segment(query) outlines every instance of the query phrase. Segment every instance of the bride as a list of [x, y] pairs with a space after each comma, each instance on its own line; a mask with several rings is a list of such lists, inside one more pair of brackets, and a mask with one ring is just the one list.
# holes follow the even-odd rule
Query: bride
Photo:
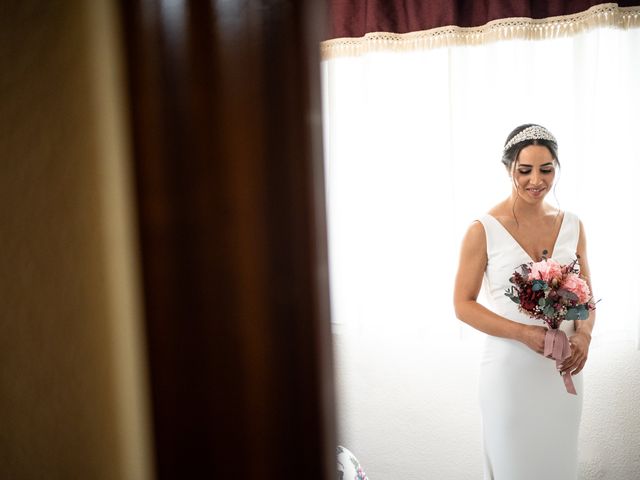
[[[577, 478], [577, 439], [582, 407], [582, 371], [588, 356], [595, 314], [592, 310], [587, 320], [562, 322], [561, 328], [569, 338], [572, 352], [557, 372], [555, 362], [543, 356], [546, 329], [541, 322], [522, 313], [504, 293], [510, 286], [509, 277], [522, 264], [552, 258], [565, 265], [578, 257], [581, 275], [586, 278], [590, 288], [585, 232], [581, 221], [571, 212], [557, 210], [544, 201], [553, 184], [559, 164], [557, 140], [546, 128], [531, 123], [517, 127], [508, 135], [501, 158], [512, 183], [511, 195], [493, 207], [481, 218], [471, 224], [463, 240], [454, 292], [455, 315], [462, 321], [487, 334], [480, 370], [480, 404], [482, 416], [485, 479], [510, 480], [567, 480]], [[578, 395], [569, 395], [558, 375], [571, 375]], [[476, 301], [482, 286], [491, 308], [486, 308]]]

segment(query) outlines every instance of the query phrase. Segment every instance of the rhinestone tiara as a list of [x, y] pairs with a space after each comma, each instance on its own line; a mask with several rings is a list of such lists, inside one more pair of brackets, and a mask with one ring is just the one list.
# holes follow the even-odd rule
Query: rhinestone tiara
[[528, 127], [523, 130], [510, 139], [504, 147], [504, 151], [506, 151], [514, 145], [521, 142], [526, 140], [541, 139], [548, 140], [553, 142], [557, 144], [557, 140], [546, 128], [536, 125]]

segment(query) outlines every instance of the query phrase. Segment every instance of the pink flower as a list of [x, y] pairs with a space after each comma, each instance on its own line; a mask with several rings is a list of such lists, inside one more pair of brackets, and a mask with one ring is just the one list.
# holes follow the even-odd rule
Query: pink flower
[[549, 259], [538, 262], [532, 263], [531, 268], [531, 272], [529, 276], [531, 280], [539, 279], [544, 281], [549, 282], [554, 278], [561, 277], [562, 273], [562, 268], [560, 264], [556, 261], [552, 259]]
[[579, 277], [579, 275], [575, 273], [569, 273], [565, 278], [562, 283], [561, 287], [577, 295], [579, 304], [587, 303], [591, 296], [590, 290], [585, 280]]

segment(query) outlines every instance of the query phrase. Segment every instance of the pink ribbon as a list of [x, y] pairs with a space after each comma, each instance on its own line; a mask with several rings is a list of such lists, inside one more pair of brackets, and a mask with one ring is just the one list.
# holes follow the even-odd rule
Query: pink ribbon
[[[571, 352], [569, 340], [564, 331], [557, 329], [547, 330], [545, 337], [544, 356], [548, 358], [552, 358], [556, 360], [556, 367], [558, 368], [565, 360], [571, 356]], [[567, 392], [571, 394], [577, 395], [572, 379], [571, 372], [567, 372], [562, 376]]]

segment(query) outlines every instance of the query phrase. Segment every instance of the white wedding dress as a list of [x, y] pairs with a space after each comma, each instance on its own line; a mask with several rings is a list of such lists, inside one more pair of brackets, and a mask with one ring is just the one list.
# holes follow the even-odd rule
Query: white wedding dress
[[[582, 407], [582, 373], [572, 377], [578, 394], [569, 394], [556, 368], [555, 361], [539, 354], [517, 341], [487, 335], [481, 363], [479, 396], [482, 418], [485, 465], [484, 478], [496, 480], [575, 480], [577, 476], [577, 439]], [[533, 319], [518, 311], [518, 305], [503, 294], [510, 286], [509, 279], [518, 266], [533, 261], [530, 257], [496, 218], [487, 214], [480, 219], [485, 231], [488, 262], [484, 277], [483, 288], [492, 311], [511, 320], [527, 324], [545, 326], [541, 320]], [[579, 219], [573, 214], [565, 212], [556, 242], [550, 256], [565, 265], [575, 259], [579, 232]], [[565, 320], [560, 327], [569, 337], [575, 332], [573, 322]]]

